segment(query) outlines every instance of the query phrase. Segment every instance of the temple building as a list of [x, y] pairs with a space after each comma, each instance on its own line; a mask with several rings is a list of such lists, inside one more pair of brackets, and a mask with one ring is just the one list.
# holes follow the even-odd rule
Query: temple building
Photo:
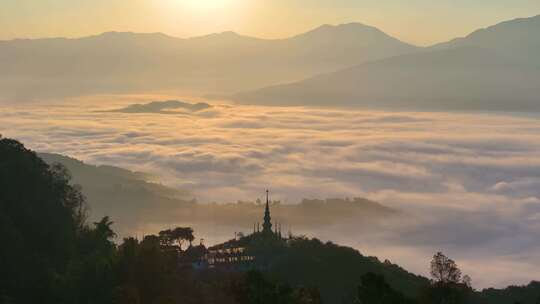
[[254, 224], [254, 229], [253, 234], [263, 238], [274, 238], [276, 237], [281, 238], [281, 224], [276, 224], [273, 232], [272, 229], [273, 225], [271, 219], [270, 209], [269, 190], [266, 190], [266, 199], [264, 215], [263, 220], [262, 231], [260, 231], [258, 223], [256, 227]]
[[241, 269], [254, 267], [256, 260], [255, 254], [248, 249], [258, 246], [273, 246], [277, 244], [283, 244], [287, 241], [281, 237], [281, 225], [277, 224], [273, 225], [271, 216], [270, 207], [269, 191], [266, 189], [266, 200], [262, 228], [262, 232], [259, 224], [254, 225], [252, 234], [233, 239], [221, 244], [213, 246], [207, 249], [205, 254], [192, 266], [197, 269], [204, 268]]
[[269, 202], [269, 190], [266, 190], [266, 203], [264, 216], [263, 231], [262, 230], [263, 235], [268, 235], [272, 234], [272, 226], [270, 213]]

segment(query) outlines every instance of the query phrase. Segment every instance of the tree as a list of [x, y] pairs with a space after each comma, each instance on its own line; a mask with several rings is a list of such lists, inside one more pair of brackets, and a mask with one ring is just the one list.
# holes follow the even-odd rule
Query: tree
[[439, 252], [433, 256], [431, 263], [431, 269], [430, 273], [434, 281], [440, 283], [459, 283], [461, 278], [461, 272], [456, 263], [451, 259], [446, 256], [443, 253]]
[[470, 276], [468, 275], [464, 275], [462, 279], [462, 283], [469, 288], [472, 288], [472, 280]]
[[169, 229], [165, 230], [163, 230], [158, 233], [159, 237], [161, 246], [165, 248], [165, 247], [169, 247], [173, 245], [174, 241], [173, 235], [171, 230]]
[[474, 303], [474, 293], [470, 286], [471, 280], [469, 276], [464, 276], [463, 280], [461, 280], [461, 271], [453, 260], [449, 258], [442, 253], [440, 251], [434, 255], [430, 265], [431, 267], [432, 284], [426, 288], [421, 297], [421, 303], [438, 304], [449, 304]]
[[115, 304], [140, 304], [140, 299], [138, 291], [136, 288], [129, 286], [121, 286], [116, 289], [113, 296], [113, 301], [111, 301]]
[[111, 301], [113, 296], [116, 283], [115, 265], [116, 247], [112, 240], [116, 235], [111, 227], [113, 223], [108, 217], [104, 217], [99, 221], [94, 223], [94, 227], [84, 227], [77, 240], [77, 244], [76, 253], [70, 262], [66, 271], [58, 287], [58, 291], [64, 303], [107, 303]]
[[295, 289], [291, 288], [288, 284], [284, 284], [266, 279], [264, 274], [259, 271], [252, 270], [246, 273], [241, 279], [233, 284], [232, 291], [234, 297], [239, 304], [318, 304], [322, 303], [320, 293], [317, 288], [309, 287], [299, 287]]
[[190, 242], [189, 243], [190, 248], [194, 239], [193, 229], [189, 227], [177, 227], [172, 231], [171, 236], [172, 234], [172, 239], [174, 239], [179, 246], [181, 251], [183, 245], [185, 241], [186, 241]]
[[98, 237], [105, 240], [109, 240], [113, 239], [116, 235], [112, 229], [111, 227], [114, 222], [110, 221], [110, 219], [108, 216], [104, 216], [99, 222], [94, 222], [95, 228], [94, 230]]
[[299, 287], [294, 290], [292, 294], [292, 303], [303, 304], [320, 304], [323, 302], [322, 301], [319, 289], [314, 287]]
[[189, 227], [178, 227], [172, 230], [170, 229], [164, 230], [159, 232], [159, 238], [161, 246], [164, 248], [172, 246], [177, 243], [181, 251], [183, 245], [186, 241], [189, 242], [189, 247], [191, 247], [194, 239], [193, 229]]
[[86, 202], [79, 188], [70, 184], [70, 176], [66, 169], [60, 165], [50, 166], [16, 140], [0, 138], [0, 243], [3, 244], [0, 253], [0, 292], [2, 297], [10, 298], [16, 303], [45, 303], [56, 302], [55, 286], [57, 279], [62, 276], [77, 253], [78, 239], [85, 225], [86, 213]]
[[358, 288], [358, 294], [357, 303], [364, 304], [394, 304], [411, 303], [412, 301], [408, 299], [402, 294], [391, 287], [385, 280], [384, 276], [369, 272], [361, 276], [361, 284]]

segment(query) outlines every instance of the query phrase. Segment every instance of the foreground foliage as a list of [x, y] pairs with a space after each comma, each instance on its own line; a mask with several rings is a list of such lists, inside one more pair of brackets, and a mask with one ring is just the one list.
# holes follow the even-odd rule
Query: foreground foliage
[[141, 240], [126, 238], [119, 246], [114, 243], [113, 221], [106, 217], [94, 223], [86, 223], [87, 205], [79, 187], [71, 184], [69, 172], [60, 165], [49, 166], [19, 142], [0, 137], [0, 303], [32, 304], [36, 303], [157, 304], [181, 303], [206, 304], [307, 304], [334, 303], [377, 304], [410, 304], [507, 303], [540, 304], [540, 283], [534, 282], [524, 287], [512, 287], [502, 290], [489, 289], [478, 293], [471, 288], [471, 278], [462, 275], [455, 262], [440, 252], [435, 255], [431, 263], [432, 281], [412, 274], [388, 261], [380, 262], [377, 258], [364, 256], [353, 249], [302, 237], [294, 237], [286, 242], [276, 241], [254, 245], [253, 252], [264, 265], [246, 273], [214, 270], [194, 270], [190, 267], [180, 267], [178, 252], [164, 249], [173, 247], [183, 252], [192, 248], [193, 230], [188, 227], [164, 230], [158, 235], [150, 235]]

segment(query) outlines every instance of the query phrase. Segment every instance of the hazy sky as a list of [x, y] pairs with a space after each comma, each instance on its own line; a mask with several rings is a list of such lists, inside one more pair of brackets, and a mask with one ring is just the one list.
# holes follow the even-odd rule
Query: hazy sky
[[408, 42], [425, 45], [465, 35], [478, 28], [488, 26], [509, 19], [540, 14], [540, 0], [332, 0], [127, 0], [0, 0], [0, 39], [27, 38], [59, 36], [73, 37], [89, 35], [107, 31], [163, 32], [175, 36], [184, 37], [231, 30], [248, 35], [270, 38], [285, 37], [311, 29], [325, 23], [335, 24], [350, 22], [359, 22], [375, 26], [396, 37]]

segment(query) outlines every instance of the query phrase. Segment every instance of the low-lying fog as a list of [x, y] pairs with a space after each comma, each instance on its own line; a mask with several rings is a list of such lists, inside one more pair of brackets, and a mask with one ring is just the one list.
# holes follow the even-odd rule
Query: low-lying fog
[[[191, 105], [177, 102], [145, 104], [154, 101], [178, 99], [165, 96], [98, 96], [68, 100], [64, 103], [11, 106], [0, 107], [0, 134], [17, 139], [33, 150], [68, 155], [89, 164], [110, 165], [151, 174], [150, 179], [178, 190], [179, 199], [145, 218], [144, 214], [136, 217], [133, 234], [149, 233], [164, 226], [191, 224], [208, 244], [232, 237], [235, 231], [251, 232], [254, 222], [262, 220], [261, 206], [248, 205], [242, 206], [186, 207], [183, 202], [196, 198], [199, 203], [230, 203], [262, 199], [266, 188], [271, 189], [272, 199], [281, 201], [282, 206], [275, 206], [274, 219], [283, 222], [283, 229], [358, 248], [362, 253], [387, 258], [414, 272], [427, 274], [430, 257], [435, 251], [442, 250], [456, 260], [465, 272], [471, 275], [476, 288], [523, 283], [538, 278], [540, 255], [540, 121], [536, 116], [471, 113], [388, 112], [363, 110], [240, 106], [221, 103]], [[369, 211], [350, 205], [336, 204], [286, 206], [305, 199], [350, 198], [349, 204], [356, 197], [363, 197], [389, 207]], [[127, 214], [136, 208], [125, 200], [112, 198], [109, 203]], [[173, 191], [155, 185], [154, 191]], [[338, 205], [346, 211], [330, 213]]]

